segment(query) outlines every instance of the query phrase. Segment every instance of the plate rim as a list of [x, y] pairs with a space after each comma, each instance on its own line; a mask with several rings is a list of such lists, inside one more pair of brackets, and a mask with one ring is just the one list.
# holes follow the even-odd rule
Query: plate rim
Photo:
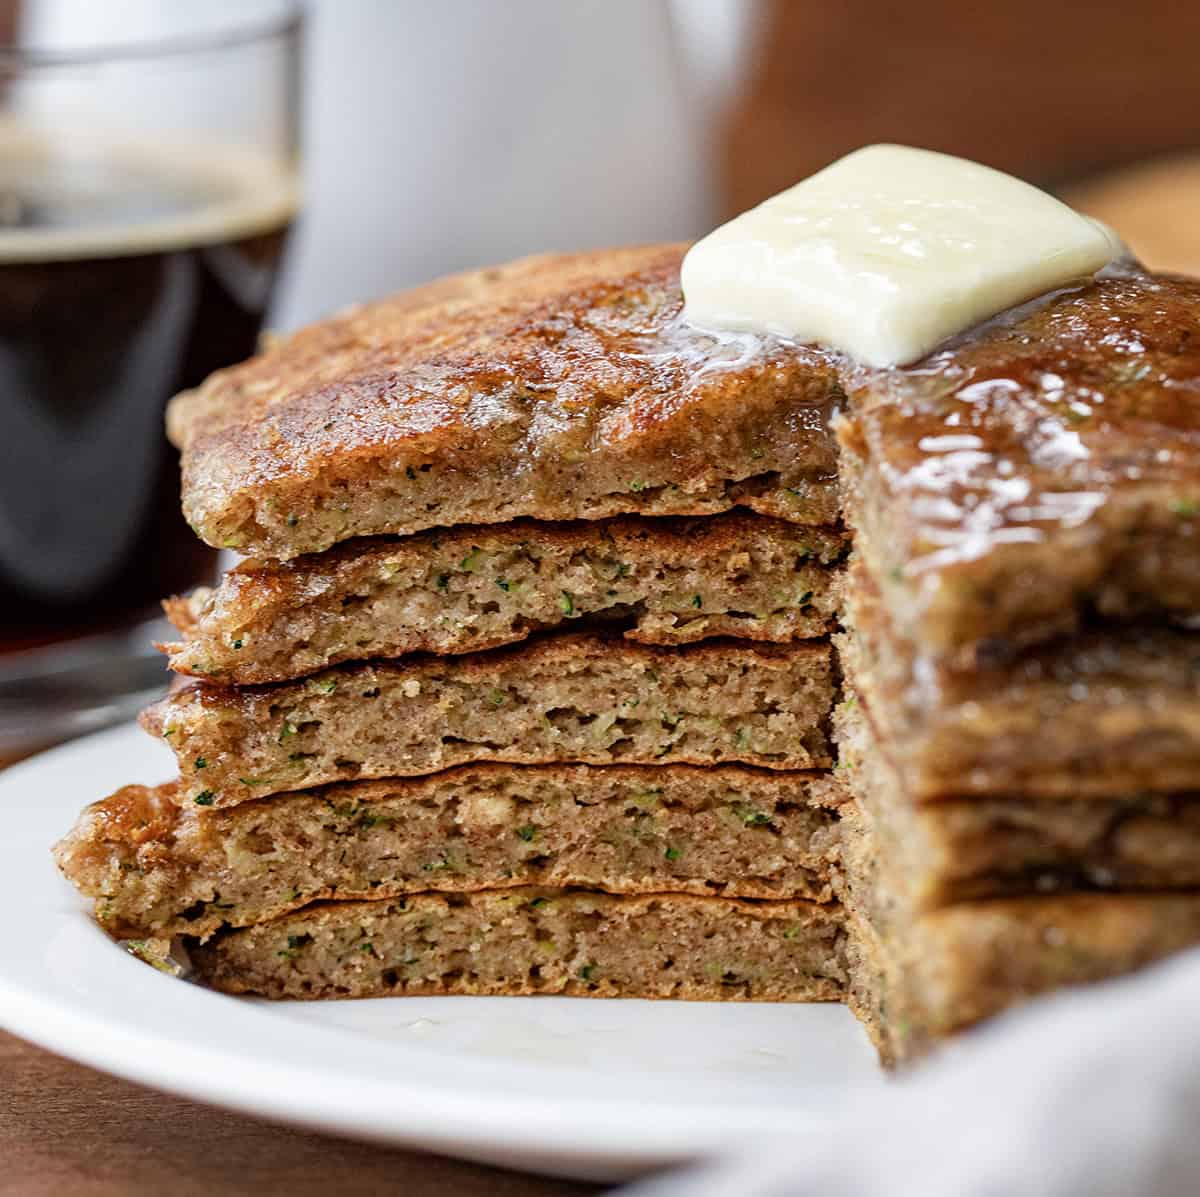
[[[356, 1068], [330, 1085], [334, 1072], [326, 1065], [285, 1061], [262, 1046], [274, 1038], [267, 1027], [300, 1024], [267, 1012], [265, 1004], [226, 996], [162, 975], [127, 957], [132, 994], [175, 994], [164, 1005], [188, 1009], [196, 999], [233, 1003], [226, 1010], [239, 1031], [256, 1022], [265, 1031], [250, 1054], [226, 1037], [201, 1042], [163, 1034], [154, 1022], [121, 1021], [82, 1006], [77, 997], [13, 968], [10, 960], [0, 952], [0, 1026], [23, 1039], [85, 1065], [152, 1088], [261, 1119], [357, 1140], [428, 1150], [486, 1162], [604, 1180], [624, 1178], [662, 1164], [692, 1160], [734, 1144], [752, 1124], [756, 1133], [804, 1134], [823, 1124], [822, 1116], [806, 1106], [700, 1100], [683, 1105], [638, 1094], [586, 1096], [573, 1089], [567, 1099], [554, 1091], [555, 1073], [547, 1068], [548, 1091], [540, 1093], [466, 1093], [464, 1086], [389, 1076], [373, 1079]], [[0, 811], [41, 772], [68, 771], [128, 736], [134, 725], [124, 724], [38, 754], [0, 773]], [[309, 1029], [325, 1044], [343, 1044], [356, 1057], [372, 1039], [348, 1028], [312, 1023]], [[91, 934], [107, 942], [102, 931], [83, 914], [81, 901], [76, 925], [60, 911], [47, 911], [65, 934]], [[414, 1049], [396, 1040], [386, 1050], [403, 1056]], [[346, 1082], [361, 1086], [354, 1101], [346, 1102]], [[575, 1001], [564, 997], [533, 997], [526, 1002]], [[43, 849], [48, 873], [55, 873], [47, 842]], [[29, 802], [16, 808], [36, 824]], [[53, 795], [41, 804], [61, 814]], [[56, 878], [66, 897], [74, 893], [65, 880]]]

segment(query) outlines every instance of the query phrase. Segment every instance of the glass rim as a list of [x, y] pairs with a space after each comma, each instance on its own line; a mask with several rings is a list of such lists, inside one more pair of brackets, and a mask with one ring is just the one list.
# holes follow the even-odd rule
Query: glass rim
[[0, 43], [0, 70], [16, 66], [33, 68], [50, 67], [91, 66], [112, 62], [150, 61], [223, 51], [289, 37], [299, 32], [305, 21], [305, 0], [284, 0], [279, 15], [239, 23], [207, 32], [149, 39], [144, 42], [133, 41], [59, 49]]

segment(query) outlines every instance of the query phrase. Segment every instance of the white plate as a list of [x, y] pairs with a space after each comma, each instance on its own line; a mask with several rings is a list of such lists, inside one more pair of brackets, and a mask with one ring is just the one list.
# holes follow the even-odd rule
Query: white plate
[[47, 753], [0, 775], [0, 871], [10, 903], [0, 946], [0, 1027], [82, 1063], [180, 1095], [313, 1129], [531, 1170], [613, 1180], [730, 1146], [750, 1148], [768, 1133], [815, 1134], [824, 1108], [849, 1086], [880, 1084], [873, 1052], [852, 1017], [840, 1006], [607, 1001], [549, 998], [405, 998], [323, 1003], [270, 1003], [226, 997], [157, 973], [113, 945], [87, 917], [85, 905], [56, 871], [48, 851], [84, 804], [129, 781], [166, 778], [172, 765], [164, 748], [133, 727], [121, 727]]

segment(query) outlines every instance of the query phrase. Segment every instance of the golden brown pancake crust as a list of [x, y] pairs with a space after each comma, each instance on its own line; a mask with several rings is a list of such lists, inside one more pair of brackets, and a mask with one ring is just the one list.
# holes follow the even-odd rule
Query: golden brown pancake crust
[[828, 354], [745, 337], [707, 335], [681, 323], [678, 274], [682, 245], [530, 258], [358, 308], [301, 331], [247, 362], [218, 373], [171, 404], [168, 429], [183, 454], [183, 500], [188, 519], [207, 542], [266, 557], [289, 558], [358, 535], [411, 532], [438, 525], [506, 521], [522, 515], [550, 519], [595, 518], [622, 512], [705, 514], [741, 504], [802, 523], [835, 521], [835, 450], [826, 424], [842, 394]]
[[1132, 274], [1107, 278], [1037, 302], [906, 370], [874, 377], [852, 397], [853, 415], [839, 424], [849, 517], [856, 526], [856, 547], [866, 560], [903, 635], [936, 656], [967, 652], [983, 641], [994, 654], [1003, 644], [1071, 630], [1093, 609], [1106, 616], [1200, 609], [1200, 281]]

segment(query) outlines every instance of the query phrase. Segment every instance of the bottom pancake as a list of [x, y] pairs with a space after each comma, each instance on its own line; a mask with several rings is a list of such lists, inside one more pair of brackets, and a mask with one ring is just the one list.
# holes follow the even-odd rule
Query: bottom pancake
[[877, 1024], [881, 1056], [887, 1064], [916, 1060], [956, 1033], [1040, 995], [1069, 987], [1117, 978], [1200, 942], [1200, 894], [1074, 894], [979, 901], [926, 912], [904, 926], [894, 924], [884, 933], [856, 910], [847, 914], [851, 967], [850, 1005], [869, 1024]]
[[502, 995], [551, 994], [701, 1000], [829, 1001], [842, 997], [848, 980], [845, 931], [838, 907], [799, 902], [758, 902], [679, 895], [612, 896], [583, 891], [526, 888], [465, 894], [426, 893], [386, 901], [319, 904], [265, 924], [220, 933], [190, 953], [198, 978], [225, 992], [304, 999], [457, 994]]
[[852, 803], [841, 807], [841, 863], [834, 883], [845, 913], [850, 977], [847, 1002], [872, 1031], [885, 1063], [901, 1063], [920, 1057], [954, 1034], [1038, 996], [1064, 988], [1116, 978], [1200, 942], [1200, 892], [1070, 892], [989, 897], [930, 908], [927, 888], [907, 875], [913, 859], [902, 860], [875, 836], [869, 813]]
[[617, 896], [587, 891], [527, 888], [459, 894], [424, 893], [383, 901], [322, 903], [246, 929], [224, 930], [190, 950], [196, 978], [224, 992], [288, 999], [331, 999], [410, 995], [561, 995], [702, 1000], [845, 1001], [865, 1025], [887, 1065], [916, 1059], [956, 1033], [1046, 992], [1121, 976], [1200, 941], [1200, 894], [1062, 895], [979, 901], [927, 912], [882, 928], [858, 908], [798, 901], [763, 902], [666, 894]]

